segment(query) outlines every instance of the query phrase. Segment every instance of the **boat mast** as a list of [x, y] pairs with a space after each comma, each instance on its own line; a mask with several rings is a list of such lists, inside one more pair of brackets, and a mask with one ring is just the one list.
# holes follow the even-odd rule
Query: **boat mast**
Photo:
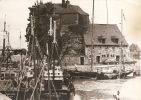
[[[47, 57], [48, 69], [48, 84], [49, 96], [49, 100], [51, 100], [51, 89], [50, 86], [51, 88], [50, 83], [50, 76], [49, 72], [50, 66], [50, 62], [49, 57], [50, 59], [49, 54], [48, 47], [48, 43], [46, 44], [47, 50]], [[50, 19], [50, 25], [49, 36], [53, 35], [52, 34], [52, 16]]]
[[[2, 61], [4, 61], [5, 55], [5, 33], [7, 32], [6, 29], [6, 21], [4, 21], [4, 25], [3, 36], [3, 44], [2, 57]], [[6, 18], [6, 15], [5, 16]]]
[[108, 23], [108, 4], [107, 0], [106, 0], [106, 4], [107, 16], [107, 25]]
[[[120, 57], [119, 70], [119, 79], [120, 77], [122, 68], [123, 70], [124, 68], [123, 62], [124, 64], [123, 60], [123, 56], [122, 43], [124, 42], [120, 41], [121, 42], [120, 45]], [[123, 34], [123, 9], [121, 9], [121, 34]]]
[[[121, 50], [122, 56], [121, 54], [122, 59], [121, 59], [123, 63], [122, 62], [123, 66], [122, 68], [125, 72], [124, 61], [123, 53], [122, 44], [123, 42], [121, 40]], [[121, 9], [121, 32], [123, 36], [123, 9]], [[124, 16], [124, 18], [125, 18], [125, 17]]]
[[123, 9], [121, 9], [121, 32], [123, 35]]
[[94, 43], [93, 39], [94, 41], [93, 36], [93, 30], [94, 18], [94, 0], [93, 0], [93, 4], [92, 13], [92, 32], [91, 37], [92, 35], [91, 42], [91, 46], [92, 44], [91, 49], [91, 70], [93, 66], [93, 41]]
[[[32, 47], [33, 55], [32, 53], [33, 57], [33, 62], [34, 68], [34, 72], [35, 84], [37, 81], [37, 69], [36, 66], [37, 68], [36, 64], [35, 59], [36, 61], [35, 56], [36, 58], [35, 45], [35, 40], [34, 27], [35, 23], [34, 25], [35, 22], [33, 24], [33, 18], [35, 20], [34, 15], [34, 11], [33, 13], [33, 17], [31, 14], [30, 18], [31, 16], [31, 34], [33, 38], [32, 43]], [[36, 99], [39, 100], [39, 98], [38, 89], [36, 87], [35, 91], [35, 95], [34, 93]], [[38, 86], [37, 85], [37, 87], [38, 87]]]
[[20, 42], [20, 51], [21, 55], [20, 64], [20, 71], [22, 69], [22, 65], [21, 64], [22, 60], [22, 56], [21, 43], [21, 30], [20, 33], [20, 38], [19, 36]]

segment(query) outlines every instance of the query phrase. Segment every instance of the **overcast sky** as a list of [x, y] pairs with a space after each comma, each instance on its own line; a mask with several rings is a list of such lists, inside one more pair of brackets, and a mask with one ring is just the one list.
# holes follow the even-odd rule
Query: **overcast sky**
[[[3, 27], [4, 19], [9, 25], [10, 23], [10, 27], [9, 29], [7, 28], [10, 32], [10, 42], [12, 47], [15, 48], [19, 48], [20, 46], [20, 38], [19, 40], [20, 35], [20, 31], [21, 31], [22, 39], [22, 44], [21, 42], [23, 48], [26, 48], [25, 36], [26, 32], [25, 32], [27, 24], [28, 24], [27, 18], [29, 17], [29, 12], [28, 7], [30, 7], [37, 1], [35, 0], [0, 0], [0, 45], [2, 45], [3, 33], [2, 31], [4, 26]], [[125, 20], [123, 20], [123, 34], [129, 44], [134, 43], [138, 44], [141, 48], [141, 0], [107, 0], [108, 10], [108, 24], [117, 24], [120, 30], [121, 28], [121, 10], [122, 8], [125, 16]], [[107, 15], [106, 4], [106, 0], [95, 0], [94, 15], [94, 23], [101, 24], [107, 24]], [[92, 17], [92, 0], [70, 0], [70, 3], [74, 5], [79, 5], [85, 12], [89, 13], [90, 17], [90, 21]], [[51, 1], [53, 2], [60, 3], [61, 3], [62, 0], [43, 0], [44, 3]], [[6, 20], [5, 18], [5, 14], [6, 16]]]

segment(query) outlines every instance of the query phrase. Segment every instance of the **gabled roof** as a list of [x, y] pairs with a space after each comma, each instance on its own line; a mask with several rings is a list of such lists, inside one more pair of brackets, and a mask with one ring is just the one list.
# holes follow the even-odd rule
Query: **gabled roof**
[[83, 11], [79, 6], [73, 5], [68, 5], [67, 7], [63, 7], [62, 4], [55, 4], [55, 9], [56, 7], [55, 12], [56, 13], [64, 14], [69, 13], [78, 13], [82, 15], [89, 15], [89, 14]]
[[[127, 46], [128, 46], [128, 44], [124, 37], [121, 33], [116, 24], [94, 24], [93, 27], [93, 37], [94, 41], [93, 44], [96, 45], [118, 45], [116, 46], [121, 45], [121, 41], [122, 43], [122, 45]], [[84, 34], [84, 40], [86, 45], [91, 45], [92, 31], [92, 23], [91, 25], [90, 23], [89, 28], [86, 34]], [[105, 38], [105, 43], [101, 43], [98, 39], [99, 36], [101, 36]], [[114, 36], [118, 39], [118, 43], [113, 42], [111, 38], [113, 36]]]
[[[60, 14], [71, 14], [78, 13], [82, 15], [89, 15], [89, 14], [85, 12], [78, 6], [69, 4], [68, 6], [67, 4], [67, 7], [61, 5], [63, 4], [60, 4], [56, 3], [58, 4], [53, 4], [53, 5], [55, 8], [55, 13]], [[46, 4], [41, 4], [40, 3], [39, 8], [43, 8], [46, 7]]]

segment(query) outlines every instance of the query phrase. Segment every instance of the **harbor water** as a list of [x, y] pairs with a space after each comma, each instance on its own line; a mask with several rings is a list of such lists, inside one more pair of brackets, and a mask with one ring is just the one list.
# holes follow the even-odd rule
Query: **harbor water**
[[[140, 88], [139, 87], [135, 85], [134, 87], [134, 84], [136, 83], [130, 84], [130, 83], [135, 82], [136, 79], [137, 83], [139, 83], [140, 79], [139, 77], [138, 77], [132, 78], [132, 77], [127, 79], [123, 79], [107, 80], [103, 80], [87, 79], [75, 79], [74, 82], [76, 94], [74, 98], [74, 100], [116, 100], [113, 95], [117, 95], [117, 93], [118, 91], [122, 93], [121, 95], [125, 94], [129, 95], [126, 92], [126, 89], [127, 91], [128, 93], [129, 91], [125, 88], [128, 86], [130, 89], [128, 90], [132, 90], [136, 88]], [[130, 94], [130, 98], [136, 95], [134, 94]], [[133, 92], [139, 92], [141, 95], [141, 88], [140, 91], [136, 91], [136, 90]], [[141, 98], [139, 99], [130, 99], [133, 100], [141, 100]], [[128, 99], [123, 99], [126, 100]], [[124, 90], [124, 94], [123, 92]], [[126, 84], [126, 87], [125, 86]], [[130, 86], [131, 85], [133, 86]]]

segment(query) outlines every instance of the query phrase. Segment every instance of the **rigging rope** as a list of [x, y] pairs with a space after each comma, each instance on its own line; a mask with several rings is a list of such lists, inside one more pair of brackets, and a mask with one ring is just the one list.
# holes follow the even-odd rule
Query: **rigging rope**
[[[18, 99], [19, 90], [23, 77], [22, 78], [23, 75], [22, 74], [24, 74], [22, 71], [21, 77], [20, 82], [18, 86], [18, 90], [16, 98], [16, 100]], [[20, 77], [20, 76], [19, 75], [19, 77]]]
[[[4, 90], [6, 88], [9, 82], [10, 82], [10, 78], [11, 74], [12, 71], [10, 70], [9, 74], [9, 78], [6, 84]], [[14, 54], [13, 55], [15, 54], [12, 52], [10, 52]], [[11, 54], [10, 57], [11, 58]], [[12, 51], [12, 48], [11, 49]], [[7, 59], [8, 61], [8, 58]], [[15, 59], [15, 58], [14, 57], [14, 59]], [[13, 60], [11, 60], [11, 61], [12, 61]], [[6, 91], [7, 90], [5, 90], [5, 91]]]
[[36, 88], [39, 81], [39, 79], [43, 71], [45, 65], [44, 64], [41, 70], [38, 78], [34, 88], [30, 98], [30, 100], [32, 100], [33, 96], [34, 93]]
[[24, 93], [24, 100], [25, 100], [26, 92], [26, 91], [28, 84], [28, 76], [26, 80], [26, 85]]
[[51, 79], [51, 82], [55, 91], [56, 96], [57, 100], [59, 100], [59, 98], [54, 85], [53, 81]]

